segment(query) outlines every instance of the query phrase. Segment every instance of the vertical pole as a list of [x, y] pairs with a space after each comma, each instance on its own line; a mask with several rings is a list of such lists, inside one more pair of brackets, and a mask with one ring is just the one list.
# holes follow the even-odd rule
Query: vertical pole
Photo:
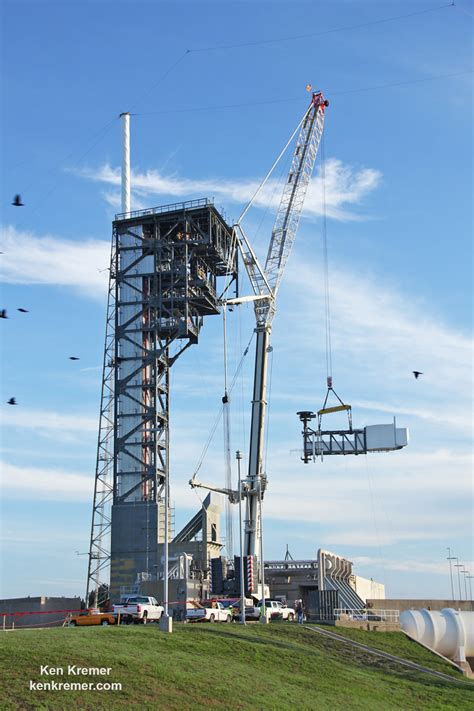
[[170, 473], [170, 432], [169, 427], [170, 405], [169, 372], [169, 347], [167, 347], [166, 352], [167, 381], [168, 393], [168, 420], [166, 424], [166, 455], [165, 459], [166, 465], [164, 488], [165, 526], [164, 545], [164, 559], [163, 582], [163, 603], [164, 611], [160, 621], [160, 629], [165, 632], [172, 633], [172, 619], [169, 615], [169, 555], [169, 499], [170, 489], [169, 485]]
[[453, 602], [455, 599], [454, 592], [454, 588], [452, 572], [452, 566], [451, 562], [454, 558], [455, 557], [451, 557], [451, 554], [450, 547], [447, 547], [448, 552], [448, 556], [447, 560], [449, 561], [450, 577], [451, 586], [452, 598]]
[[168, 617], [168, 578], [169, 560], [168, 556], [169, 552], [169, 538], [168, 534], [169, 520], [169, 442], [168, 445], [166, 459], [167, 468], [164, 492], [165, 506], [165, 530], [164, 553], [164, 614]]
[[453, 566], [456, 567], [458, 570], [458, 581], [459, 597], [460, 602], [462, 599], [461, 587], [460, 576], [460, 568], [463, 567], [462, 564], [459, 563], [459, 558], [456, 557], [457, 562], [458, 563]]
[[122, 183], [122, 212], [127, 213], [131, 211], [131, 199], [130, 176], [130, 116], [129, 112], [124, 112], [119, 115], [123, 120], [123, 146], [122, 169], [122, 173], [121, 177]]
[[468, 596], [467, 580], [466, 577], [467, 576], [469, 575], [469, 571], [467, 569], [463, 569], [462, 574], [463, 572], [464, 580], [464, 585], [465, 589], [466, 601], [469, 599]]
[[240, 615], [240, 623], [244, 625], [246, 624], [245, 611], [245, 590], [244, 567], [243, 537], [242, 534], [242, 497], [241, 474], [241, 465], [242, 455], [240, 451], [236, 451], [236, 456], [238, 467], [238, 481], [239, 503], [239, 528], [240, 550], [240, 594], [241, 598], [240, 607], [241, 610]]

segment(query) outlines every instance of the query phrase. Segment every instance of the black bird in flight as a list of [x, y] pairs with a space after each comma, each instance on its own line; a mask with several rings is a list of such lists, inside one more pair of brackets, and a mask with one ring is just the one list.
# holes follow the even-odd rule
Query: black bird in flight
[[8, 404], [11, 405], [17, 405], [16, 399], [13, 397], [9, 399]]
[[22, 313], [28, 313], [29, 311], [23, 308], [18, 308], [17, 310]]
[[418, 379], [420, 375], [424, 374], [423, 373], [419, 371], [412, 371], [414, 375], [415, 379]]
[[81, 359], [79, 358], [74, 356], [70, 356], [72, 357], [69, 357], [69, 359], [75, 361]]
[[6, 318], [8, 318], [7, 314], [6, 309], [2, 309], [1, 311], [0, 309], [0, 318], [8, 319]]
[[24, 205], [21, 201], [21, 196], [18, 194], [14, 196], [14, 199], [12, 203], [13, 206], [24, 206]]

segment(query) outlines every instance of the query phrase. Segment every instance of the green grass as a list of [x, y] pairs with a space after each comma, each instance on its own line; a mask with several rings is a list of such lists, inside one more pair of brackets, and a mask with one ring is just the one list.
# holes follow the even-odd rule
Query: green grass
[[[474, 685], [461, 686], [416, 672], [325, 638], [296, 625], [273, 624], [266, 627], [256, 624], [243, 628], [238, 625], [187, 625], [177, 624], [172, 635], [163, 635], [155, 625], [27, 630], [3, 633], [1, 637], [2, 688], [0, 696], [2, 709], [160, 709], [185, 711], [189, 709], [293, 709], [365, 711], [469, 709], [474, 707]], [[122, 691], [29, 691], [29, 681], [98, 681], [98, 677], [40, 677], [40, 664], [67, 668], [68, 663], [83, 666], [112, 667], [112, 674], [100, 680], [122, 683]], [[449, 665], [395, 633], [370, 633], [357, 630], [343, 630], [349, 636], [446, 673], [456, 674]]]
[[455, 667], [445, 662], [439, 657], [407, 637], [403, 632], [368, 632], [363, 630], [351, 628], [321, 626], [317, 626], [349, 639], [372, 647], [379, 650], [419, 664], [426, 667], [449, 675], [456, 679], [460, 679], [460, 673]]

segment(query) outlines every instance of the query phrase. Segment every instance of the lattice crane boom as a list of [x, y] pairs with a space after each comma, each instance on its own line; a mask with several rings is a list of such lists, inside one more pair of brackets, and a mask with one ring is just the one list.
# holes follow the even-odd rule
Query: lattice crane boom
[[239, 240], [244, 263], [255, 295], [260, 295], [265, 298], [255, 300], [256, 329], [256, 345], [250, 440], [248, 477], [246, 483], [245, 556], [257, 555], [260, 530], [258, 519], [258, 504], [263, 496], [266, 486], [266, 476], [262, 469], [264, 445], [268, 359], [272, 323], [276, 308], [276, 296], [296, 234], [308, 186], [312, 173], [324, 126], [324, 111], [328, 104], [321, 92], [315, 92], [301, 123], [290, 170], [282, 195], [273, 230], [264, 269], [259, 264], [247, 239]]

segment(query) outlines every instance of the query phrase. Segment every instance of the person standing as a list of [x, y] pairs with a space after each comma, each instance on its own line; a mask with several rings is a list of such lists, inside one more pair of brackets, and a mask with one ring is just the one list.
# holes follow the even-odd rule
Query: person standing
[[303, 624], [303, 608], [302, 601], [300, 598], [298, 601], [297, 599], [295, 606], [295, 610], [297, 614], [297, 620], [298, 624]]

